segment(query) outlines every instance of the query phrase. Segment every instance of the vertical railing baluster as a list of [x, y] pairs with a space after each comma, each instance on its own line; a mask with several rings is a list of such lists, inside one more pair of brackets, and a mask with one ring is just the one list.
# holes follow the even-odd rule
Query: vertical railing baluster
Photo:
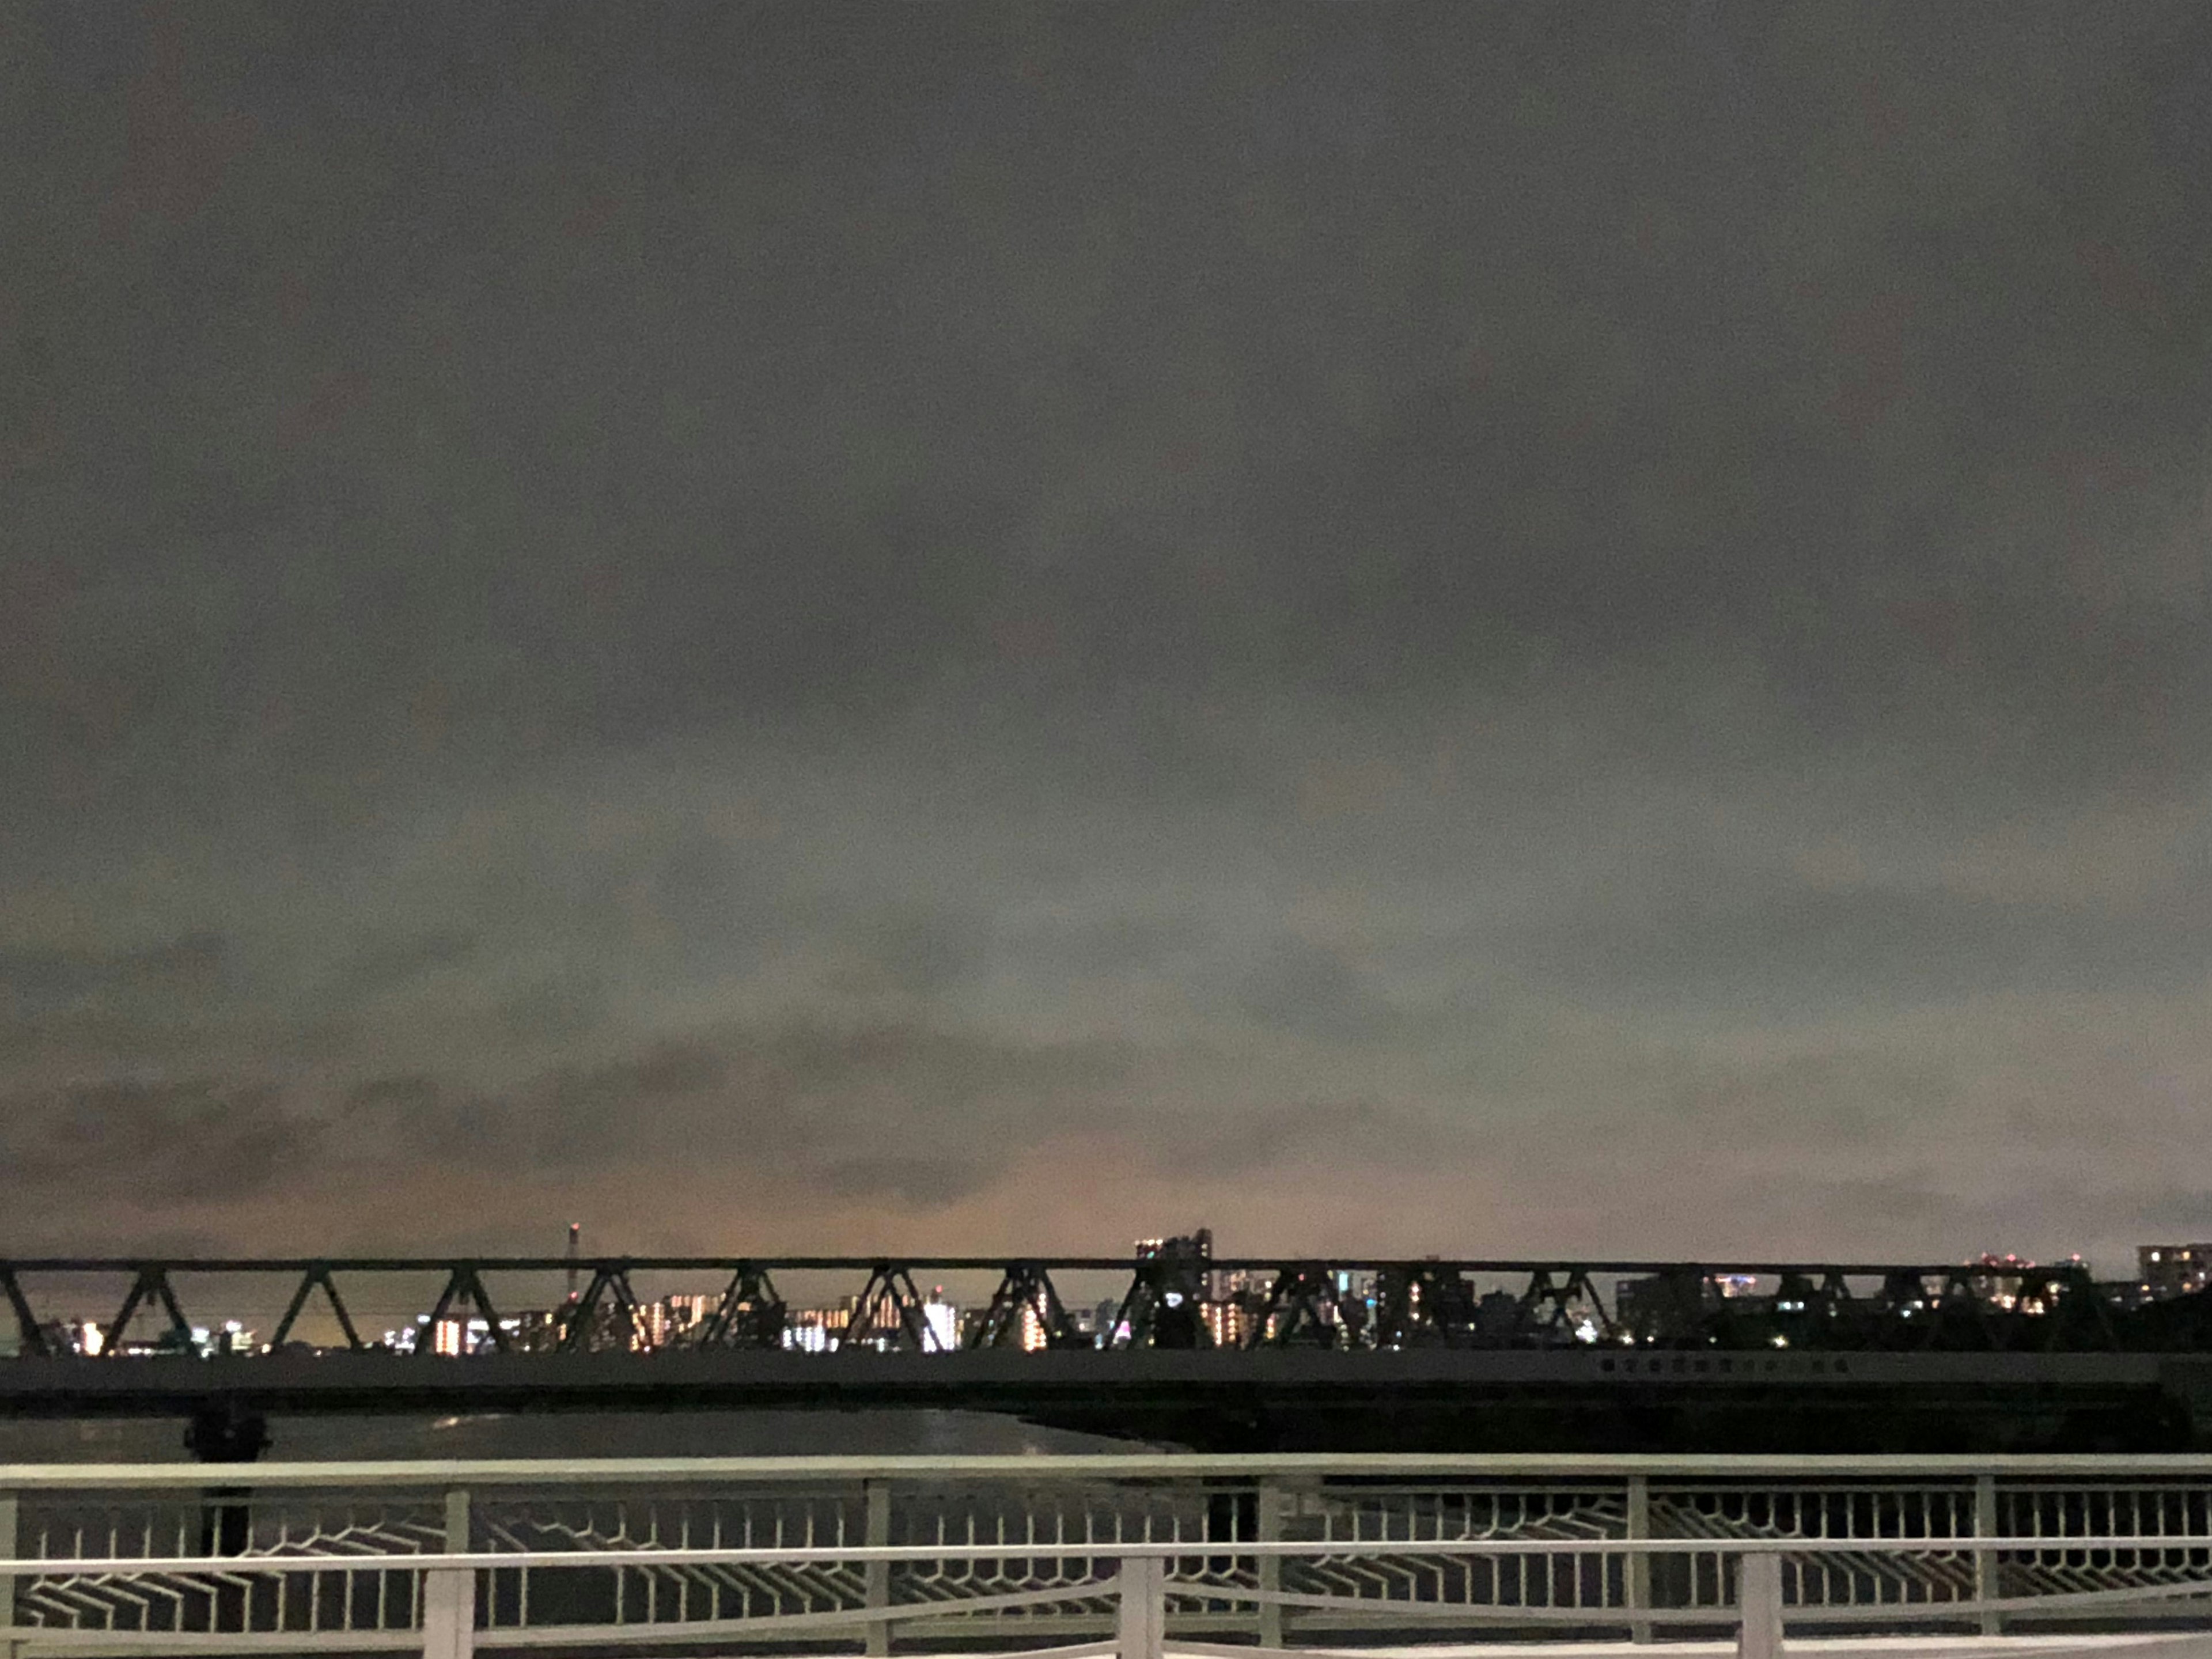
[[[531, 1594], [534, 1569], [526, 1563], [516, 1569], [516, 1603], [515, 1621], [518, 1627], [528, 1627], [531, 1622]], [[524, 1535], [534, 1549], [543, 1543], [543, 1534], [529, 1522], [526, 1512], [514, 1523], [524, 1528]]]
[[[423, 1574], [421, 1597], [424, 1659], [473, 1659], [477, 1574], [471, 1568], [433, 1569]], [[456, 1554], [468, 1553], [471, 1535], [470, 1493], [465, 1489], [454, 1489], [445, 1494], [443, 1553]]]
[[[16, 1622], [17, 1583], [13, 1569], [0, 1570], [0, 1659], [15, 1659], [19, 1645], [14, 1632]], [[20, 1499], [15, 1492], [0, 1492], [0, 1559], [14, 1559], [19, 1553]]]
[[[754, 1504], [748, 1499], [743, 1510], [742, 1537], [744, 1547], [751, 1548], [754, 1541]], [[738, 1601], [739, 1616], [750, 1616], [754, 1602], [750, 1580], [742, 1581]], [[781, 1592], [777, 1590], [769, 1604], [772, 1612], [785, 1611]]]
[[1162, 1659], [1164, 1634], [1164, 1561], [1157, 1557], [1122, 1559], [1115, 1583], [1118, 1596], [1115, 1659]]
[[[872, 1480], [863, 1483], [866, 1509], [865, 1545], [871, 1547], [886, 1547], [890, 1543], [891, 1490], [888, 1481]], [[887, 1609], [890, 1604], [890, 1563], [884, 1559], [870, 1559], [864, 1569], [865, 1606], [871, 1609]], [[867, 1622], [866, 1653], [872, 1656], [890, 1654], [891, 1621], [887, 1618], [877, 1618]]]
[[1783, 1603], [1780, 1557], [1763, 1553], [1740, 1556], [1737, 1564], [1739, 1625], [1737, 1648], [1738, 1659], [1781, 1659], [1783, 1650]]
[[[1255, 1541], [1275, 1542], [1282, 1539], [1289, 1495], [1278, 1481], [1264, 1478], [1258, 1482], [1255, 1498]], [[1280, 1648], [1285, 1642], [1285, 1608], [1279, 1601], [1262, 1601], [1257, 1607], [1258, 1641], [1262, 1647]], [[1267, 1596], [1280, 1593], [1283, 1584], [1283, 1557], [1270, 1553], [1255, 1557], [1257, 1588]]]
[[[1975, 1478], [1973, 1533], [1978, 1540], [2002, 1535], [1995, 1474], [1984, 1472]], [[1974, 1593], [1977, 1601], [1989, 1602], [2000, 1594], [2001, 1565], [1997, 1552], [1978, 1547], [1974, 1554]], [[1997, 1611], [1985, 1607], [1979, 1614], [1978, 1626], [1981, 1635], [1995, 1635], [2000, 1632], [2002, 1620]]]
[[[1649, 1476], [1639, 1473], [1626, 1477], [1625, 1536], [1633, 1542], [1651, 1538]], [[1625, 1601], [1632, 1614], [1648, 1613], [1651, 1607], [1650, 1555], [1639, 1549], [1630, 1553], [1625, 1565]], [[1646, 1644], [1653, 1639], [1653, 1626], [1650, 1619], [1632, 1617], [1629, 1626], [1632, 1643]]]

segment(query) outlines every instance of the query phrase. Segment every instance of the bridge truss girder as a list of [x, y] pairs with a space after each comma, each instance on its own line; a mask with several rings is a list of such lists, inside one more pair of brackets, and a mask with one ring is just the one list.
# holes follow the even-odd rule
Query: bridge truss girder
[[466, 1310], [471, 1310], [484, 1321], [489, 1342], [497, 1351], [507, 1352], [510, 1346], [497, 1311], [483, 1283], [477, 1263], [465, 1261], [452, 1265], [445, 1286], [428, 1316], [421, 1326], [415, 1349], [417, 1356], [434, 1353], [436, 1328], [452, 1317], [466, 1321]]
[[167, 1314], [170, 1323], [166, 1335], [173, 1341], [190, 1342], [191, 1328], [169, 1280], [167, 1267], [158, 1263], [140, 1266], [116, 1316], [106, 1328], [101, 1346], [102, 1357], [120, 1355], [131, 1320], [141, 1307], [157, 1304]]
[[[1578, 1340], [1577, 1334], [1584, 1320], [1594, 1323], [1596, 1340], [1618, 1340], [1619, 1328], [1597, 1291], [1587, 1267], [1569, 1266], [1561, 1270], [1541, 1267], [1534, 1271], [1519, 1302], [1519, 1328], [1541, 1341]], [[1553, 1279], [1554, 1271], [1564, 1271], [1564, 1282]]]
[[327, 1266], [311, 1266], [304, 1273], [270, 1339], [271, 1347], [283, 1346], [313, 1290], [322, 1289], [343, 1334], [349, 1351], [359, 1352], [365, 1347]]
[[585, 1291], [573, 1303], [565, 1304], [557, 1314], [558, 1348], [565, 1352], [590, 1348], [597, 1334], [598, 1314], [602, 1300], [610, 1302], [620, 1324], [617, 1334], [620, 1349], [633, 1350], [641, 1346], [642, 1334], [639, 1306], [627, 1269], [614, 1266], [596, 1267]]
[[738, 1264], [716, 1307], [700, 1333], [696, 1346], [705, 1347], [774, 1348], [782, 1346], [787, 1325], [787, 1310], [767, 1269], [747, 1261]]
[[[1013, 1347], [1031, 1318], [1048, 1346], [1211, 1346], [1208, 1297], [1221, 1273], [1249, 1276], [1242, 1346], [1271, 1339], [1280, 1346], [1529, 1347], [1587, 1340], [1672, 1347], [1797, 1346], [1844, 1350], [2149, 1352], [2212, 1350], [2212, 1296], [2124, 1310], [2079, 1263], [1860, 1267], [1814, 1264], [1738, 1269], [1707, 1265], [1318, 1261], [1219, 1262], [1178, 1241], [1139, 1258], [872, 1260], [811, 1258], [678, 1261], [613, 1257], [588, 1263], [590, 1291], [550, 1312], [550, 1346], [571, 1351], [639, 1343], [645, 1311], [633, 1285], [634, 1272], [716, 1269], [730, 1276], [713, 1315], [675, 1340], [687, 1346], [768, 1348], [787, 1345], [790, 1315], [770, 1271], [848, 1269], [866, 1275], [847, 1340], [930, 1352], [950, 1346], [929, 1323], [916, 1270], [997, 1271], [999, 1285], [969, 1340], [975, 1347]], [[83, 1260], [0, 1260], [0, 1320], [12, 1316], [21, 1355], [54, 1354], [60, 1326], [39, 1316], [57, 1273], [123, 1277], [122, 1305], [96, 1326], [104, 1355], [119, 1358], [149, 1310], [163, 1322], [165, 1347], [190, 1337], [179, 1278], [216, 1274], [287, 1273], [289, 1294], [269, 1346], [286, 1344], [319, 1294], [327, 1301], [348, 1351], [369, 1350], [339, 1282], [354, 1274], [438, 1272], [441, 1288], [433, 1307], [411, 1322], [417, 1352], [434, 1352], [439, 1323], [477, 1316], [487, 1328], [464, 1348], [519, 1347], [488, 1291], [491, 1274], [561, 1272], [562, 1259], [330, 1260], [286, 1262]], [[1114, 1265], [1130, 1275], [1110, 1328], [1095, 1338], [1077, 1329], [1053, 1278], [1062, 1268], [1097, 1273]], [[1722, 1297], [1717, 1281], [1729, 1271], [1757, 1273], [1779, 1291]], [[1643, 1273], [1632, 1303], [1623, 1287], [1618, 1308], [1597, 1289], [1598, 1273]], [[1373, 1273], [1374, 1316], [1337, 1288], [1346, 1273]], [[1994, 1279], [2014, 1280], [2034, 1315], [1991, 1303], [1988, 1292]], [[1476, 1298], [1481, 1278], [1514, 1286]]]
[[1101, 1346], [1152, 1346], [1172, 1349], [1193, 1349], [1214, 1346], [1202, 1314], [1210, 1262], [1205, 1255], [1176, 1248], [1182, 1241], [1170, 1241], [1169, 1246], [1136, 1259], [1132, 1281], [1109, 1329], [1101, 1336]]
[[1243, 1346], [1334, 1348], [1346, 1334], [1334, 1279], [1325, 1263], [1302, 1262], [1286, 1265], [1277, 1272]]
[[1047, 1269], [1038, 1262], [1025, 1261], [1010, 1263], [968, 1344], [972, 1348], [1022, 1347], [1025, 1322], [1033, 1316], [1046, 1349], [1091, 1346], [1091, 1340], [1078, 1334]]
[[938, 1352], [946, 1346], [930, 1326], [925, 1312], [926, 1301], [906, 1266], [890, 1261], [876, 1262], [857, 1301], [851, 1323], [839, 1346], [856, 1347], [873, 1343], [879, 1337], [886, 1338], [891, 1348]]

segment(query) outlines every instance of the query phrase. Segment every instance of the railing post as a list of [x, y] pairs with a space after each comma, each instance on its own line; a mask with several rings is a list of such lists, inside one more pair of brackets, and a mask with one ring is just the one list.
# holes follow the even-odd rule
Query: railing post
[[[472, 1659], [475, 1622], [476, 1574], [471, 1569], [434, 1569], [425, 1573], [422, 1591], [423, 1659]], [[444, 1551], [448, 1553], [467, 1553], [471, 1540], [470, 1494], [465, 1489], [453, 1489], [446, 1494]]]
[[[1626, 1556], [1624, 1592], [1626, 1604], [1632, 1614], [1649, 1612], [1651, 1605], [1651, 1557], [1644, 1551], [1632, 1551]], [[1647, 1540], [1651, 1536], [1649, 1477], [1642, 1474], [1631, 1474], [1627, 1478], [1626, 1512], [1626, 1538], [1632, 1541]], [[1632, 1643], [1650, 1643], [1652, 1638], [1652, 1622], [1647, 1618], [1632, 1618], [1629, 1627]]]
[[1164, 1659], [1165, 1561], [1159, 1557], [1124, 1558], [1121, 1562], [1116, 1581], [1118, 1590], [1116, 1659]]
[[[871, 1547], [885, 1547], [890, 1543], [891, 1488], [888, 1481], [874, 1480], [864, 1482], [865, 1511], [864, 1544]], [[864, 1564], [865, 1604], [867, 1607], [888, 1609], [890, 1604], [890, 1562], [874, 1559]], [[884, 1656], [890, 1652], [891, 1621], [887, 1618], [870, 1620], [866, 1627], [866, 1654]]]
[[[1256, 1541], [1278, 1542], [1285, 1534], [1284, 1520], [1291, 1498], [1277, 1481], [1262, 1479], [1257, 1487], [1255, 1514]], [[1259, 1644], [1264, 1647], [1280, 1648], [1284, 1642], [1284, 1607], [1279, 1602], [1262, 1601], [1257, 1606]], [[1280, 1592], [1283, 1559], [1279, 1554], [1263, 1554], [1255, 1559], [1257, 1588], [1267, 1593]]]
[[[0, 1571], [0, 1659], [15, 1659], [19, 1647], [14, 1632], [16, 1616], [16, 1580], [12, 1570]], [[19, 1498], [14, 1492], [0, 1493], [0, 1559], [14, 1559], [18, 1553]]]
[[1777, 1553], [1747, 1553], [1738, 1558], [1738, 1599], [1740, 1619], [1737, 1648], [1738, 1659], [1780, 1659], [1783, 1646], [1782, 1587], [1781, 1559]]
[[[2002, 1536], [1995, 1474], [1984, 1474], [1976, 1476], [1974, 1528], [1978, 1539]], [[1999, 1555], [1995, 1550], [1977, 1549], [1974, 1559], [1974, 1591], [1976, 1601], [1987, 1602], [2001, 1595]], [[1994, 1610], [1984, 1610], [1979, 1616], [1979, 1632], [1991, 1636], [2001, 1632], [2002, 1615]]]

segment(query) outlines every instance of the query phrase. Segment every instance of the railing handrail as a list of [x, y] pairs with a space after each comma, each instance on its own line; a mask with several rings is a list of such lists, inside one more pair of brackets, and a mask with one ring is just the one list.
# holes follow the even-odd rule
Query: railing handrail
[[[143, 1656], [188, 1649], [204, 1633], [167, 1630], [58, 1627], [18, 1623], [10, 1613], [23, 1585], [68, 1598], [88, 1583], [158, 1580], [151, 1593], [252, 1596], [255, 1581], [307, 1575], [402, 1576], [418, 1586], [400, 1626], [384, 1626], [381, 1595], [370, 1628], [296, 1631], [284, 1625], [284, 1588], [276, 1588], [276, 1625], [231, 1636], [262, 1646], [415, 1648], [428, 1659], [470, 1659], [477, 1645], [622, 1645], [727, 1635], [866, 1629], [871, 1653], [886, 1651], [893, 1625], [1097, 1599], [1113, 1601], [1118, 1659], [1167, 1659], [1163, 1634], [1172, 1601], [1253, 1605], [1263, 1646], [1282, 1647], [1284, 1616], [1395, 1620], [1403, 1625], [1627, 1626], [1632, 1634], [1735, 1622], [1742, 1659], [1780, 1659], [1784, 1626], [1976, 1621], [1988, 1632], [2008, 1613], [2148, 1616], [2160, 1607], [2199, 1620], [2212, 1594], [2212, 1532], [2057, 1534], [1958, 1532], [1904, 1536], [1420, 1536], [1217, 1538], [1018, 1537], [974, 1541], [665, 1546], [647, 1542], [561, 1548], [467, 1549], [470, 1492], [448, 1489], [442, 1549], [311, 1549], [283, 1553], [231, 1553], [204, 1536], [200, 1552], [179, 1554], [0, 1556], [0, 1643], [87, 1647]], [[624, 1620], [618, 1601], [613, 1624], [522, 1620], [475, 1629], [484, 1588], [535, 1568], [623, 1573], [630, 1570], [824, 1566], [846, 1568], [845, 1583], [866, 1582], [866, 1600], [824, 1609], [723, 1617]], [[1289, 1588], [1274, 1563], [1379, 1561], [1493, 1559], [1502, 1587], [1506, 1560], [1623, 1561], [1597, 1603], [1431, 1601]], [[1875, 1572], [1869, 1560], [1966, 1557], [1977, 1564], [1971, 1595], [1784, 1605], [1784, 1561], [1810, 1571], [1837, 1561]], [[893, 1565], [1012, 1562], [1079, 1564], [1082, 1581], [975, 1595], [892, 1600]], [[2187, 1572], [2115, 1587], [2002, 1595], [1993, 1566], [2003, 1557], [2133, 1557], [2132, 1566], [2186, 1565]], [[1689, 1557], [1734, 1562], [1733, 1604], [1653, 1606], [1640, 1562]], [[252, 1501], [236, 1485], [252, 1466], [184, 1466], [217, 1510]], [[882, 1540], [890, 1510], [870, 1501], [870, 1536]], [[2, 1489], [10, 1539], [18, 1513], [14, 1494]], [[252, 1602], [234, 1599], [240, 1620]]]
[[[0, 1576], [84, 1574], [146, 1575], [232, 1571], [309, 1572], [336, 1570], [428, 1571], [549, 1566], [596, 1567], [1037, 1559], [1172, 1559], [1191, 1558], [1341, 1558], [1352, 1556], [1800, 1555], [1927, 1554], [2122, 1550], [2151, 1553], [2212, 1549], [2212, 1534], [1986, 1537], [1970, 1534], [1870, 1539], [1814, 1537], [1273, 1540], [1042, 1540], [963, 1544], [690, 1547], [640, 1546], [634, 1548], [356, 1553], [196, 1554], [188, 1556], [0, 1558]], [[2212, 1593], [2212, 1562], [2203, 1589]]]
[[304, 1488], [617, 1486], [648, 1482], [1065, 1480], [1146, 1480], [1313, 1476], [1317, 1477], [1603, 1479], [1639, 1475], [1679, 1480], [1753, 1479], [1968, 1480], [1984, 1475], [2014, 1480], [2075, 1477], [2212, 1481], [2212, 1455], [2198, 1454], [1885, 1455], [1464, 1454], [1076, 1454], [860, 1455], [552, 1459], [434, 1459], [237, 1463], [0, 1463], [0, 1492], [207, 1487]]

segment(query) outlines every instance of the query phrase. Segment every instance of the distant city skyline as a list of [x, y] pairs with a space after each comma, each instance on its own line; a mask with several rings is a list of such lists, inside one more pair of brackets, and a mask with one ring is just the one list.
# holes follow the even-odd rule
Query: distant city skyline
[[[1056, 1346], [1060, 1328], [1085, 1346], [1157, 1343], [1239, 1347], [1316, 1337], [1285, 1329], [1302, 1294], [1317, 1296], [1309, 1315], [1335, 1332], [1322, 1346], [1358, 1346], [1382, 1341], [1392, 1297], [1406, 1292], [1417, 1310], [1422, 1293], [1375, 1269], [1291, 1262], [1272, 1271], [1213, 1255], [1211, 1229], [1185, 1237], [1135, 1240], [1131, 1289], [1091, 1305], [1024, 1290], [1012, 1304], [1013, 1325], [995, 1324], [1002, 1300], [1044, 1262], [1012, 1263], [988, 1301], [971, 1301], [885, 1261], [860, 1290], [819, 1304], [772, 1304], [769, 1346], [823, 1353], [853, 1343], [949, 1352], [988, 1343], [1034, 1352]], [[504, 1268], [498, 1316], [466, 1306], [448, 1316], [435, 1309], [369, 1337], [372, 1346], [456, 1358], [495, 1347], [542, 1352], [578, 1346], [644, 1352], [727, 1342], [740, 1283], [638, 1297], [629, 1271], [612, 1272], [609, 1259], [572, 1256], [566, 1294], [550, 1305], [515, 1308], [505, 1297], [512, 1275], [544, 1279], [544, 1269]], [[1858, 1273], [1858, 1296], [1934, 1314], [1953, 1293], [1968, 1294], [1996, 1310], [2038, 1316], [2059, 1312], [2058, 1302], [2093, 1289], [2112, 1315], [2212, 1288], [2212, 1243], [2138, 1244], [2135, 1275], [2114, 1279], [2077, 1255], [2043, 1264], [2012, 1253], [1971, 1255], [1900, 1287], [1881, 1273]], [[269, 1338], [225, 1309], [207, 1324], [164, 1322], [185, 1263], [147, 1295], [130, 1298], [141, 1315], [119, 1333], [111, 1320], [44, 1309], [43, 1351], [99, 1358], [120, 1343], [127, 1354], [267, 1352], [290, 1330], [285, 1346], [349, 1346], [336, 1323], [318, 1338], [315, 1318], [296, 1325], [306, 1291]], [[1595, 1342], [1668, 1314], [1681, 1293], [1665, 1269], [1599, 1285], [1565, 1263], [1571, 1273], [1555, 1305], [1586, 1310], [1563, 1328], [1579, 1341]], [[1839, 1286], [1832, 1271], [1810, 1267], [1805, 1275], [1706, 1267], [1700, 1293], [1711, 1306], [1741, 1303], [1799, 1313]], [[1551, 1279], [1540, 1272], [1524, 1289], [1501, 1277], [1453, 1273], [1462, 1306], [1427, 1313], [1497, 1339]], [[1194, 1319], [1184, 1337], [1164, 1337], [1137, 1307], [1147, 1262], [1175, 1264], [1153, 1283], [1169, 1307], [1195, 1297]], [[0, 1335], [0, 1353], [25, 1351], [21, 1313]], [[1297, 1273], [1321, 1267], [1309, 1292], [1284, 1289]], [[13, 1301], [24, 1294], [23, 1274], [0, 1273]], [[376, 1272], [339, 1264], [355, 1287]], [[575, 1267], [592, 1269], [592, 1286], [580, 1291]]]

